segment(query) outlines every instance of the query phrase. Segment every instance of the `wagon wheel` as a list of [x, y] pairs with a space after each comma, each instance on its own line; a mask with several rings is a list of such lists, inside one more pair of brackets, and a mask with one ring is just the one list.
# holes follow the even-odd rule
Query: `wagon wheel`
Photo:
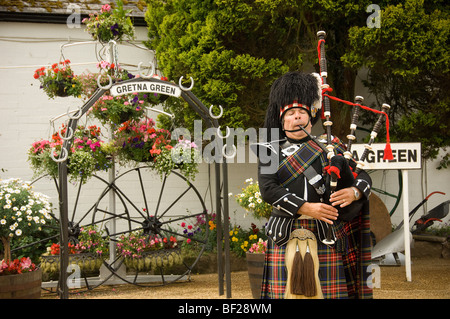
[[[105, 187], [108, 188], [109, 182], [105, 179], [94, 174], [91, 179], [84, 184], [80, 183], [69, 183], [69, 209], [69, 242], [73, 244], [77, 243], [81, 228], [96, 225], [100, 231], [107, 225], [108, 219], [101, 220], [97, 218], [96, 223], [91, 223], [92, 219], [91, 217], [95, 209], [99, 209], [98, 204], [100, 198], [108, 197], [109, 192], [105, 192]], [[44, 175], [30, 183], [36, 190], [50, 196], [54, 208], [58, 207], [59, 189], [57, 179], [53, 178], [48, 175]], [[48, 226], [54, 229], [53, 233], [48, 236], [14, 249], [19, 251], [28, 247], [34, 247], [51, 242], [55, 243], [59, 242], [60, 232], [58, 215], [53, 212], [52, 215], [58, 227]], [[117, 194], [116, 200], [120, 213], [119, 217], [123, 219], [129, 219], [128, 211], [125, 202], [121, 196]], [[110, 278], [108, 277], [96, 281], [92, 284], [85, 280], [87, 290], [93, 289], [105, 283]], [[56, 258], [60, 257], [55, 255], [51, 262], [57, 262]], [[127, 229], [131, 232], [131, 227]], [[83, 273], [81, 275], [85, 277]]]
[[[108, 193], [112, 190], [120, 197], [123, 205], [114, 212], [110, 209], [106, 209], [110, 200], [105, 196], [100, 196], [92, 213], [91, 224], [100, 224], [106, 221], [114, 222], [105, 228], [113, 242], [119, 242], [122, 235], [126, 240], [133, 233], [138, 232], [144, 237], [147, 243], [156, 237], [160, 239], [173, 237], [177, 239], [176, 247], [153, 251], [144, 254], [143, 258], [124, 257], [119, 250], [108, 261], [108, 269], [123, 281], [140, 286], [155, 286], [164, 285], [184, 278], [188, 279], [193, 268], [197, 263], [206, 247], [209, 231], [207, 210], [204, 201], [195, 186], [179, 173], [175, 171], [162, 177], [152, 172], [149, 165], [128, 170], [118, 176], [107, 186], [102, 195]], [[128, 275], [124, 274], [125, 264]]]
[[[388, 215], [392, 216], [396, 210], [400, 202], [401, 197], [403, 188], [402, 179], [402, 175], [401, 170], [368, 170], [368, 172], [372, 177], [377, 176], [381, 176], [381, 180], [382, 186], [376, 187], [379, 185], [373, 185], [372, 190], [379, 194], [379, 195], [385, 203], [387, 207], [391, 207]], [[386, 184], [392, 185], [387, 189]]]

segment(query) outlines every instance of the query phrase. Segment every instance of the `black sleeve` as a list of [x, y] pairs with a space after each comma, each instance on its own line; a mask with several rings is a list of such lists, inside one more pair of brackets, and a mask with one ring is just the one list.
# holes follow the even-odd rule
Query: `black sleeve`
[[[279, 154], [275, 154], [275, 150], [265, 150], [264, 152], [267, 156], [266, 161], [263, 161], [261, 157], [259, 157], [258, 164], [258, 179], [261, 195], [263, 200], [273, 206], [275, 209], [272, 213], [281, 216], [295, 218], [300, 216], [296, 213], [305, 202], [305, 200], [292, 193], [286, 188], [281, 185], [278, 179], [277, 171], [279, 160]], [[259, 155], [264, 151], [260, 150]]]

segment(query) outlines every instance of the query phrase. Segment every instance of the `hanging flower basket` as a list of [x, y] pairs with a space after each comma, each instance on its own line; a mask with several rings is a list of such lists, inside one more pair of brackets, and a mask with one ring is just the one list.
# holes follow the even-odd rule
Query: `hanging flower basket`
[[118, 154], [117, 154], [119, 161], [124, 162], [130, 162], [128, 161], [153, 163], [155, 159], [160, 153], [162, 149], [172, 147], [170, 144], [171, 140], [170, 136], [170, 132], [164, 129], [156, 129], [153, 119], [146, 117], [139, 120], [130, 120], [122, 124], [114, 134], [115, 136], [115, 146], [119, 148]]
[[86, 24], [86, 31], [90, 33], [94, 40], [97, 40], [104, 43], [114, 40], [119, 42], [123, 40], [133, 40], [135, 30], [130, 17], [126, 17], [131, 13], [132, 10], [124, 10], [123, 5], [123, 1], [117, 0], [117, 7], [113, 9], [108, 3], [102, 6], [100, 13], [89, 14], [89, 18], [85, 18], [82, 22]]
[[193, 181], [198, 171], [198, 165], [201, 161], [201, 153], [196, 144], [186, 139], [181, 139], [173, 147], [167, 148], [169, 147], [162, 148], [155, 160], [153, 167], [153, 169], [157, 171], [162, 178], [164, 174], [168, 175], [172, 170], [177, 169], [187, 180]]
[[[81, 181], [83, 184], [97, 171], [108, 170], [112, 164], [111, 154], [104, 148], [100, 130], [101, 129], [94, 125], [87, 128], [80, 126], [74, 133], [74, 141], [72, 147], [69, 151], [68, 160], [68, 172], [71, 182]], [[53, 134], [51, 140], [42, 140], [34, 142], [28, 152], [28, 159], [34, 172], [36, 177], [47, 174], [55, 178], [58, 176], [58, 163], [52, 159], [52, 151], [54, 158], [59, 158], [63, 144], [63, 140], [61, 136], [66, 136], [66, 128], [63, 126], [60, 131]]]
[[65, 97], [69, 96], [80, 97], [82, 92], [82, 86], [77, 77], [72, 70], [70, 66], [70, 60], [66, 60], [54, 64], [47, 68], [43, 67], [36, 70], [35, 69], [34, 78], [40, 81], [41, 85], [40, 88], [52, 99], [56, 97]]

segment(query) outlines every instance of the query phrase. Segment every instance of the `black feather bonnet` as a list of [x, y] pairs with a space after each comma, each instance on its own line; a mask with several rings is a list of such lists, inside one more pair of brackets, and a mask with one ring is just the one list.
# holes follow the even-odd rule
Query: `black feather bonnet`
[[321, 83], [321, 79], [319, 75], [315, 73], [310, 74], [296, 71], [292, 71], [285, 74], [276, 80], [272, 85], [269, 97], [269, 104], [266, 113], [264, 127], [268, 129], [275, 128], [279, 128], [279, 138], [284, 138], [285, 134], [282, 130], [282, 118], [286, 110], [295, 107], [299, 107], [304, 108], [308, 111], [312, 125], [316, 123], [320, 115], [318, 111], [321, 109], [322, 100]]

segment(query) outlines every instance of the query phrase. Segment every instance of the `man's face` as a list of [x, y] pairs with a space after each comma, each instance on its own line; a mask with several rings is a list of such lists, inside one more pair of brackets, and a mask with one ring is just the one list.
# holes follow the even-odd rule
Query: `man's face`
[[286, 131], [285, 133], [287, 137], [294, 139], [301, 139], [307, 136], [306, 133], [301, 130], [296, 132], [286, 132], [289, 130], [296, 130], [300, 128], [299, 126], [303, 126], [308, 133], [312, 132], [311, 131], [312, 125], [309, 119], [309, 114], [305, 109], [301, 108], [291, 108], [284, 113], [283, 120], [283, 127]]

